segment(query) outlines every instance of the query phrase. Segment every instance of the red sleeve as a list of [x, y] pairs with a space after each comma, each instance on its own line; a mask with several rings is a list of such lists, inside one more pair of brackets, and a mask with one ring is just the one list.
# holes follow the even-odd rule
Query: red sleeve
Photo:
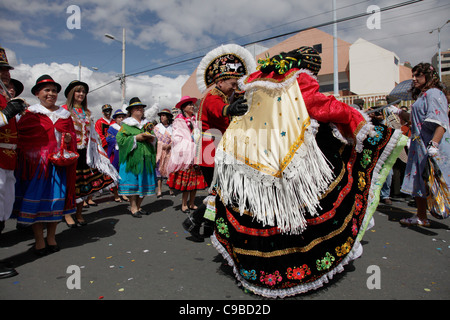
[[318, 121], [327, 123], [331, 122], [337, 125], [341, 131], [343, 133], [347, 136], [356, 136], [359, 130], [366, 121], [360, 112], [344, 103], [339, 101], [333, 96], [327, 96], [319, 92], [319, 83], [309, 75], [305, 73], [301, 73], [297, 80], [301, 90], [304, 101], [310, 116]]
[[205, 99], [202, 110], [202, 127], [205, 132], [207, 129], [214, 128], [219, 130], [223, 133], [227, 128], [229, 124], [229, 119], [227, 116], [223, 116], [222, 112], [224, 107], [228, 105], [223, 99], [220, 95], [213, 94], [209, 94]]
[[95, 129], [101, 139], [102, 147], [107, 146], [107, 143], [106, 138], [102, 131], [102, 119], [98, 119], [95, 125]]

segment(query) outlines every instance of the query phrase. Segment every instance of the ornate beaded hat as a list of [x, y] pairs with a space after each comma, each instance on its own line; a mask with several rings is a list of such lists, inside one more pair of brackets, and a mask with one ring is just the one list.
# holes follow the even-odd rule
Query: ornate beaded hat
[[254, 72], [256, 69], [256, 62], [252, 55], [247, 49], [235, 44], [229, 44], [227, 45], [223, 45], [209, 52], [201, 61], [197, 69], [197, 83], [199, 90], [203, 93], [219, 79], [240, 78], [245, 75]]
[[5, 67], [11, 70], [14, 69], [9, 63], [7, 57], [6, 52], [4, 48], [0, 47], [0, 67]]
[[318, 74], [321, 68], [321, 58], [318, 52], [314, 48], [306, 46], [303, 46], [299, 48], [288, 52], [287, 53], [283, 52], [271, 58], [261, 59], [258, 60], [260, 70], [265, 73], [275, 72], [279, 74], [284, 74], [289, 70], [293, 68], [302, 69], [307, 69], [311, 71], [314, 75]]

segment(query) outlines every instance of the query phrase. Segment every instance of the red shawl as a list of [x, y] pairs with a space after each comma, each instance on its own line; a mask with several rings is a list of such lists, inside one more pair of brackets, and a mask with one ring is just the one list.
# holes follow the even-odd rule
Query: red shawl
[[[59, 118], [54, 124], [48, 116], [42, 114], [28, 111], [22, 116], [18, 122], [18, 138], [19, 172], [21, 172], [20, 179], [26, 180], [31, 179], [35, 176], [37, 170], [39, 170], [39, 176], [47, 178], [48, 174], [48, 169], [51, 164], [48, 159], [48, 155], [54, 152], [58, 151], [58, 142], [55, 134], [55, 130], [61, 133], [69, 133], [72, 137], [71, 143], [67, 144], [67, 148], [72, 151], [76, 151], [76, 135], [73, 122], [70, 116], [66, 118]], [[76, 163], [65, 168], [67, 172], [67, 185], [66, 208], [74, 207], [75, 202]]]

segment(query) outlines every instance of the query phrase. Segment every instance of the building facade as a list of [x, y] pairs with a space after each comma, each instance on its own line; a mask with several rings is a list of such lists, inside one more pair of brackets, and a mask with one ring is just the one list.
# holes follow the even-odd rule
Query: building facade
[[[379, 96], [384, 96], [392, 90], [401, 81], [411, 78], [411, 69], [401, 64], [398, 56], [394, 53], [378, 46], [363, 39], [359, 39], [353, 44], [337, 38], [339, 97], [375, 94]], [[256, 60], [282, 52], [286, 52], [304, 46], [310, 46], [319, 51], [322, 59], [322, 67], [317, 77], [320, 85], [320, 91], [327, 94], [333, 94], [334, 88], [334, 49], [333, 36], [318, 29], [310, 29], [301, 32], [265, 50], [260, 46], [248, 48], [250, 52], [254, 53]], [[196, 69], [182, 88], [182, 96], [203, 97], [196, 86]]]

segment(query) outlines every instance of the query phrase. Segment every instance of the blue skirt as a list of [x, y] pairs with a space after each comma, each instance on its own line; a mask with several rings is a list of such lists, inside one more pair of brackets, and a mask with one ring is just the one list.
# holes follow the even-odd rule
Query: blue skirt
[[156, 175], [154, 170], [150, 164], [144, 163], [143, 173], [137, 175], [131, 172], [126, 172], [126, 163], [122, 163], [119, 167], [119, 176], [120, 174], [118, 193], [125, 196], [137, 195], [143, 197], [149, 195], [154, 195], [156, 187]]
[[30, 180], [21, 179], [19, 172], [16, 178], [16, 185], [15, 190], [16, 194], [16, 198], [14, 206], [14, 215], [19, 223], [26, 224], [31, 224], [39, 222], [61, 222], [64, 214], [71, 214], [76, 211], [76, 207], [65, 209], [67, 189], [67, 176], [65, 167], [56, 167], [50, 164], [47, 169], [47, 173], [42, 173], [38, 167], [36, 172]]

